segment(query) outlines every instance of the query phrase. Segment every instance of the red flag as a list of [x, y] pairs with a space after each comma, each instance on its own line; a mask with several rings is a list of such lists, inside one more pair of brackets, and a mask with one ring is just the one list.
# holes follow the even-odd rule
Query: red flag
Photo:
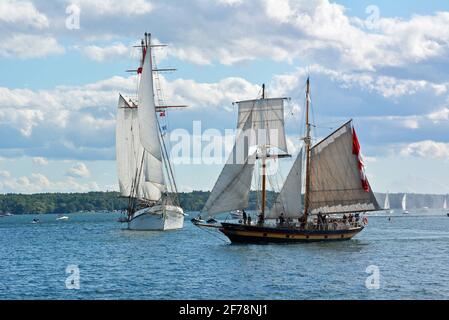
[[352, 131], [353, 135], [353, 154], [357, 156], [358, 163], [358, 167], [360, 174], [361, 181], [362, 187], [363, 188], [365, 192], [369, 192], [370, 188], [368, 180], [366, 176], [362, 157], [360, 150], [361, 150], [357, 135], [356, 134], [354, 127]]
[[353, 135], [353, 154], [355, 155], [359, 155], [360, 153], [360, 146], [357, 135], [356, 134], [354, 127], [352, 131]]
[[163, 112], [160, 112], [160, 117], [165, 117], [166, 115], [165, 111], [161, 111]]

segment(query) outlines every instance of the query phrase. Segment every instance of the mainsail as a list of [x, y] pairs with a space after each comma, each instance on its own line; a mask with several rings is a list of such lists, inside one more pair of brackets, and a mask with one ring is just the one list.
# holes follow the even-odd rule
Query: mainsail
[[447, 207], [447, 198], [446, 197], [444, 198], [443, 209], [445, 209], [446, 211]]
[[285, 181], [280, 193], [277, 198], [270, 212], [266, 216], [266, 218], [271, 219], [277, 218], [280, 216], [281, 212], [285, 218], [297, 218], [303, 215], [302, 206], [301, 189], [302, 191], [302, 173], [303, 153], [303, 149], [302, 149], [295, 161]]
[[273, 98], [271, 99], [260, 99], [237, 102], [239, 107], [238, 122], [237, 128], [241, 130], [249, 118], [251, 120], [250, 129], [252, 129], [251, 133], [250, 146], [260, 146], [273, 147], [281, 150], [286, 153], [288, 153], [284, 127], [284, 98]]
[[138, 94], [139, 103], [138, 110], [139, 132], [140, 142], [145, 151], [143, 162], [144, 168], [143, 174], [145, 183], [149, 192], [145, 198], [152, 201], [158, 201], [161, 197], [161, 191], [165, 191], [165, 186], [163, 170], [161, 147], [156, 111], [154, 100], [153, 77], [153, 73], [151, 49], [144, 58], [144, 62], [140, 79]]
[[384, 204], [384, 209], [388, 210], [390, 209], [389, 194], [387, 191]]
[[380, 208], [375, 197], [363, 172], [363, 164], [361, 161], [359, 146], [355, 133], [352, 127], [352, 120], [344, 125], [311, 149], [310, 160], [310, 189], [308, 197], [309, 203], [309, 210], [313, 213], [332, 213], [357, 212], [379, 210]]
[[[248, 146], [246, 142], [247, 138], [245, 133], [251, 124], [251, 117], [249, 117], [243, 127], [243, 129], [237, 137], [236, 142], [230, 155], [202, 211], [207, 213], [211, 216], [224, 212], [245, 208], [248, 206], [249, 198], [249, 192], [251, 188], [252, 177], [254, 169], [255, 155], [247, 156], [248, 152]], [[244, 157], [243, 161], [240, 160]]]

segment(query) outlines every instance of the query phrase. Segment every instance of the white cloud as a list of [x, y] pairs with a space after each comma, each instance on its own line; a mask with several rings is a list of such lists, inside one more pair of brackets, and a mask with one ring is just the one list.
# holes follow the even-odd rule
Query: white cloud
[[33, 157], [32, 160], [34, 164], [40, 165], [44, 166], [49, 164], [47, 163], [49, 163], [47, 159], [43, 157]]
[[449, 108], [446, 107], [434, 112], [433, 112], [428, 115], [428, 118], [436, 123], [440, 122], [441, 121], [445, 121], [449, 120]]
[[49, 27], [49, 22], [47, 16], [37, 10], [33, 3], [29, 1], [11, 0], [2, 0], [0, 3], [0, 24], [4, 23], [9, 24], [13, 24], [17, 26], [21, 26], [22, 25], [31, 27], [41, 29]]
[[81, 48], [80, 49], [87, 57], [95, 61], [101, 62], [105, 60], [112, 60], [112, 59], [128, 57], [130, 56], [130, 51], [129, 47], [121, 43], [117, 43], [112, 45], [103, 47], [92, 45]]
[[4, 170], [0, 170], [0, 177], [5, 178], [9, 178], [11, 176], [9, 171]]
[[449, 143], [443, 143], [430, 140], [415, 142], [408, 145], [402, 148], [400, 153], [404, 156], [410, 156], [426, 158], [440, 158], [444, 159], [449, 157]]
[[33, 173], [29, 176], [15, 177], [8, 176], [4, 179], [0, 180], [0, 193], [21, 193], [28, 194], [32, 193], [55, 192], [81, 192], [100, 191], [101, 189], [97, 183], [92, 181], [92, 182], [81, 183], [77, 182], [75, 178], [70, 177], [65, 180], [57, 181], [52, 181], [45, 175], [38, 173]]
[[145, 0], [129, 0], [125, 1], [121, 0], [104, 0], [100, 1], [82, 0], [67, 0], [68, 3], [75, 4], [81, 8], [81, 12], [87, 15], [94, 16], [100, 16], [104, 15], [108, 16], [115, 15], [143, 15], [149, 13], [153, 10], [153, 5], [149, 1]]
[[67, 171], [66, 174], [74, 178], [86, 178], [90, 176], [90, 172], [86, 165], [83, 163], [78, 163]]
[[13, 34], [8, 36], [2, 35], [0, 38], [0, 56], [10, 58], [22, 58], [24, 59], [46, 57], [45, 56], [64, 53], [64, 48], [58, 43], [56, 39], [50, 36], [41, 35]]

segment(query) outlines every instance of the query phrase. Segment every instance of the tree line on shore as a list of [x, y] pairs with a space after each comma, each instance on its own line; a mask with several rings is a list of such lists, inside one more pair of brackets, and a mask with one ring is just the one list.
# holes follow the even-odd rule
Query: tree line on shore
[[[88, 193], [50, 193], [34, 194], [30, 195], [26, 194], [0, 194], [0, 214], [10, 213], [15, 214], [63, 214], [80, 212], [101, 211], [109, 211], [122, 210], [126, 209], [128, 200], [125, 198], [121, 198], [117, 192], [90, 192]], [[179, 201], [185, 212], [200, 211], [211, 193], [207, 191], [193, 191], [185, 193], [179, 193]], [[430, 195], [410, 194], [407, 199], [407, 207], [411, 209], [416, 208], [443, 208], [443, 203], [447, 196], [443, 195]], [[260, 199], [260, 192], [252, 191], [249, 198], [249, 210], [255, 210]], [[390, 194], [390, 200], [391, 208], [400, 208], [403, 194]], [[270, 208], [278, 193], [267, 191], [267, 207]], [[380, 206], [382, 207], [386, 195], [378, 193], [377, 196]]]
[[[58, 193], [26, 194], [0, 194], [0, 214], [4, 213], [21, 214], [64, 214], [80, 212], [101, 211], [113, 211], [126, 209], [128, 201], [128, 199], [120, 197], [118, 192], [91, 192], [87, 193]], [[179, 193], [179, 201], [184, 211], [201, 211], [211, 192], [201, 191], [193, 191], [186, 193]], [[250, 197], [250, 209], [256, 209], [257, 197], [256, 192], [251, 192]], [[267, 201], [269, 205], [275, 197], [275, 192], [268, 192]]]

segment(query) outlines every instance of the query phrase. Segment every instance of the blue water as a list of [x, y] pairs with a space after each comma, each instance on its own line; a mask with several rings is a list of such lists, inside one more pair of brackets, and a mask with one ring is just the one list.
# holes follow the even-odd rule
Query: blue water
[[[193, 226], [187, 220], [185, 230], [170, 232], [132, 232], [120, 229], [124, 226], [116, 222], [118, 214], [72, 214], [69, 221], [57, 221], [54, 215], [39, 216], [41, 224], [31, 224], [32, 216], [19, 216], [0, 218], [0, 299], [414, 299], [449, 299], [449, 218], [442, 213], [438, 216], [420, 216], [396, 217], [390, 222], [386, 217], [372, 217], [368, 227], [354, 239], [346, 242], [281, 245], [231, 245], [217, 233], [211, 235]], [[78, 265], [80, 272], [80, 290], [70, 290], [65, 286], [67, 265]], [[380, 272], [380, 288], [368, 290], [365, 285], [366, 267], [376, 265]]]

